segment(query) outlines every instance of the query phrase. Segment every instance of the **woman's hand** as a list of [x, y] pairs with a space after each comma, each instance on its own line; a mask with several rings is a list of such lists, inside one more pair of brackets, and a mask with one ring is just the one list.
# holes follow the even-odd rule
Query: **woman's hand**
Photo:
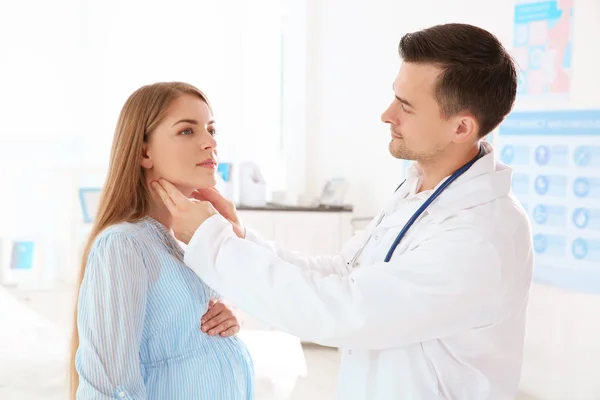
[[220, 301], [210, 300], [207, 313], [201, 318], [201, 330], [209, 335], [220, 335], [224, 337], [233, 336], [239, 332], [241, 324], [232, 308]]
[[233, 203], [221, 195], [221, 193], [215, 188], [208, 188], [206, 189], [199, 189], [192, 193], [192, 197], [198, 200], [210, 202], [217, 211], [232, 224], [235, 234], [240, 238], [245, 238], [245, 228]]

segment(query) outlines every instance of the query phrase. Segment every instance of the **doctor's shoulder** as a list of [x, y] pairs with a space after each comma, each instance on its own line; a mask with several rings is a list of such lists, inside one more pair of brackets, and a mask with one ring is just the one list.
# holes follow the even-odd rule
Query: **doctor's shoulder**
[[515, 261], [529, 257], [533, 247], [531, 224], [526, 212], [519, 202], [512, 195], [508, 194], [488, 202], [460, 210], [447, 216], [443, 221], [438, 221], [432, 233], [434, 235], [441, 235], [440, 239], [448, 233], [460, 231], [464, 233], [465, 240], [471, 240], [487, 243], [502, 259]]
[[489, 228], [492, 233], [501, 237], [507, 236], [520, 241], [519, 245], [524, 246], [530, 245], [533, 246], [532, 232], [531, 223], [526, 211], [520, 203], [511, 193], [492, 202], [489, 214], [486, 219], [489, 221]]
[[491, 254], [487, 255], [487, 260], [496, 259], [503, 274], [511, 275], [515, 278], [527, 281], [530, 277], [533, 266], [533, 241], [531, 224], [526, 212], [522, 206], [510, 193], [494, 200], [469, 209], [463, 210], [455, 217], [472, 230], [470, 238], [477, 241], [481, 237], [481, 242], [485, 243]]
[[471, 221], [474, 229], [480, 230], [482, 234], [494, 241], [501, 241], [507, 238], [518, 238], [527, 242], [531, 242], [531, 225], [526, 212], [522, 206], [511, 194], [497, 198], [494, 200], [469, 209], [463, 210], [464, 217]]

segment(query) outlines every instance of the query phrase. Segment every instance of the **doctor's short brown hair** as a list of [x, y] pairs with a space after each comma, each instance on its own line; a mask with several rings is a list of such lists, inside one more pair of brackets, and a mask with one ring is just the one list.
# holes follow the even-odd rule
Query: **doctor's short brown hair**
[[484, 137], [498, 126], [513, 107], [517, 90], [517, 72], [512, 58], [497, 38], [486, 30], [467, 24], [451, 23], [432, 27], [404, 35], [399, 43], [399, 53], [404, 62], [430, 64], [440, 67], [442, 71], [435, 88], [435, 96], [441, 109], [442, 117], [447, 118], [462, 112], [468, 112], [478, 121], [480, 137]]

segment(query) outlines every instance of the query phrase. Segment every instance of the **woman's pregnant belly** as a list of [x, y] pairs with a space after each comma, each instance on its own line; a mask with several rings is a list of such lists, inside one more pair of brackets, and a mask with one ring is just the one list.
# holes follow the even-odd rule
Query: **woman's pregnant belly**
[[202, 340], [191, 343], [180, 354], [157, 361], [141, 364], [147, 393], [147, 399], [166, 400], [174, 399], [181, 400], [191, 399], [224, 400], [239, 400], [253, 399], [254, 387], [254, 372], [251, 357], [244, 343], [237, 337], [224, 338], [219, 336], [210, 336], [202, 334]]

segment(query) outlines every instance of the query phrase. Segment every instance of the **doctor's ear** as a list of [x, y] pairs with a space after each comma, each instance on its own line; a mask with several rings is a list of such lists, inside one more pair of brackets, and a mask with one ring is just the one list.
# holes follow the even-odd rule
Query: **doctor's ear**
[[141, 167], [146, 169], [150, 169], [153, 168], [153, 161], [148, 154], [148, 147], [146, 143], [144, 143], [142, 150], [142, 156], [140, 162]]
[[478, 136], [479, 125], [476, 119], [470, 115], [466, 114], [457, 116], [456, 120], [454, 135], [454, 143], [464, 143]]

